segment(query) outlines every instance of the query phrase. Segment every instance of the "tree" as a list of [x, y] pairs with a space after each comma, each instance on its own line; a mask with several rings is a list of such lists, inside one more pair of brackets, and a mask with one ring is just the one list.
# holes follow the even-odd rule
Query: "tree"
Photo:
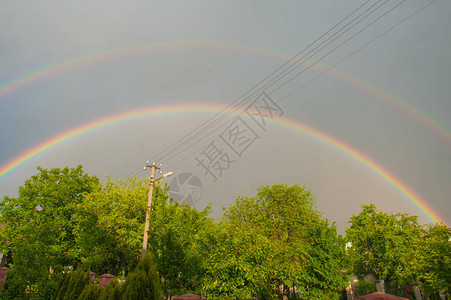
[[112, 279], [106, 289], [105, 292], [99, 299], [100, 300], [121, 300], [122, 298], [122, 288], [118, 281], [116, 279]]
[[86, 285], [84, 289], [80, 295], [78, 299], [81, 300], [96, 300], [101, 299], [104, 297], [105, 293], [105, 288], [102, 286], [97, 286], [99, 285], [88, 283], [90, 284]]
[[78, 268], [75, 272], [71, 273], [71, 279], [69, 282], [69, 287], [63, 299], [71, 300], [75, 300], [79, 298], [80, 295], [88, 284], [90, 284], [90, 280], [88, 276], [85, 273], [82, 268]]
[[308, 232], [309, 240], [307, 254], [308, 262], [304, 279], [304, 286], [307, 287], [307, 295], [312, 298], [317, 297], [323, 297], [331, 299], [339, 293], [345, 287], [347, 279], [345, 273], [346, 262], [345, 253], [345, 239], [337, 234], [335, 225], [330, 225], [328, 221], [321, 219], [310, 227]]
[[60, 300], [64, 299], [64, 297], [70, 286], [69, 284], [71, 280], [71, 273], [64, 273], [59, 279], [59, 281], [55, 291], [54, 292], [51, 298], [53, 300]]
[[99, 187], [99, 182], [97, 178], [83, 173], [82, 166], [76, 168], [57, 168], [48, 170], [38, 166], [39, 173], [33, 176], [19, 188], [19, 198], [5, 197], [0, 204], [0, 223], [6, 225], [0, 232], [0, 247], [2, 252], [11, 254], [13, 260], [10, 264], [11, 270], [18, 270], [18, 274], [26, 284], [31, 292], [36, 283], [47, 279], [50, 269], [59, 270], [64, 266], [76, 266], [79, 262], [74, 253], [75, 240], [73, 231], [74, 227], [73, 217], [77, 203], [80, 203], [85, 196]]
[[137, 299], [162, 300], [163, 296], [160, 285], [160, 279], [151, 255], [150, 251], [147, 251], [145, 255], [143, 256], [135, 270], [128, 275], [124, 284], [123, 289], [123, 299]]
[[162, 287], [166, 296], [178, 294], [183, 294], [191, 292], [195, 293], [199, 291], [204, 273], [202, 266], [203, 258], [198, 250], [197, 246], [203, 238], [206, 231], [213, 226], [213, 220], [208, 217], [211, 208], [208, 205], [203, 211], [198, 211], [188, 205], [183, 205], [167, 197], [167, 186], [159, 186], [156, 199], [154, 197], [152, 212], [150, 216], [149, 241], [149, 248], [154, 254], [154, 259], [159, 273], [163, 279]]
[[351, 226], [346, 231], [346, 238], [352, 245], [348, 250], [350, 254], [353, 265], [353, 270], [355, 274], [362, 278], [368, 274], [373, 274], [379, 279], [384, 280], [389, 283], [401, 286], [409, 284], [416, 280], [416, 275], [412, 268], [415, 264], [420, 264], [419, 258], [416, 254], [420, 240], [424, 232], [423, 228], [417, 221], [417, 217], [404, 214], [396, 214], [392, 215], [377, 210], [375, 205], [362, 205], [362, 211], [358, 216], [353, 215], [351, 219]]
[[199, 251], [203, 253], [205, 274], [202, 285], [202, 294], [208, 299], [250, 299], [275, 298], [277, 288], [272, 280], [275, 274], [271, 268], [269, 263], [272, 259], [273, 246], [268, 238], [261, 234], [254, 228], [250, 226], [233, 227], [227, 224], [222, 223], [211, 228], [211, 232], [202, 241], [199, 245]]
[[426, 294], [430, 296], [435, 295], [442, 290], [449, 296], [451, 289], [451, 229], [445, 225], [439, 224], [429, 225], [420, 241], [417, 253], [418, 253], [420, 263], [415, 265], [417, 274], [417, 279], [421, 284]]
[[[144, 180], [135, 178], [130, 178], [126, 180], [107, 181], [102, 188], [86, 196], [83, 202], [77, 206], [75, 219], [77, 224], [74, 230], [78, 248], [78, 255], [84, 264], [99, 273], [108, 273], [117, 274], [123, 271], [127, 273], [134, 269], [141, 256], [142, 242], [146, 209], [147, 205], [148, 182]], [[164, 184], [156, 184], [154, 188], [149, 230], [148, 251], [154, 252], [154, 259], [159, 273], [164, 278], [163, 287], [164, 293], [168, 295], [195, 291], [200, 286], [203, 274], [201, 267], [202, 259], [194, 247], [202, 235], [203, 230], [212, 224], [213, 220], [209, 218], [210, 208], [199, 211], [186, 205], [182, 205], [168, 197], [168, 187]]]
[[[272, 186], [263, 186], [257, 189], [257, 194], [253, 197], [240, 197], [235, 202], [225, 213], [222, 222], [225, 226], [227, 243], [231, 243], [230, 239], [235, 236], [244, 238], [244, 242], [241, 246], [239, 241], [225, 249], [218, 249], [227, 256], [229, 247], [236, 247], [235, 251], [230, 254], [233, 258], [225, 260], [228, 266], [217, 265], [228, 270], [239, 269], [241, 265], [250, 270], [239, 270], [240, 280], [231, 276], [215, 277], [218, 286], [227, 286], [229, 280], [237, 280], [241, 282], [252, 282], [251, 286], [255, 286], [252, 291], [246, 291], [235, 284], [235, 290], [223, 297], [235, 297], [235, 293], [244, 292], [253, 296], [261, 296], [260, 292], [268, 293], [268, 290], [258, 290], [258, 286], [268, 286], [273, 289], [284, 286], [284, 293], [288, 294], [288, 287], [294, 287], [299, 290], [303, 297], [318, 296], [324, 297], [332, 293], [338, 292], [345, 286], [345, 275], [340, 272], [343, 268], [344, 254], [344, 241], [337, 236], [335, 226], [322, 219], [320, 213], [316, 211], [312, 193], [303, 186], [295, 185], [276, 184]], [[252, 274], [254, 267], [260, 274]], [[245, 238], [246, 232], [251, 234]], [[216, 272], [221, 275], [225, 272]]]
[[[147, 187], [145, 181], [135, 178], [124, 180], [113, 181], [109, 179], [101, 188], [86, 196], [82, 202], [78, 204], [74, 218], [77, 222], [74, 231], [77, 244], [77, 255], [85, 266], [89, 267], [97, 273], [108, 273], [117, 274], [122, 271], [129, 272], [137, 265], [141, 254], [147, 196]], [[161, 194], [159, 187], [155, 187], [155, 198]]]
[[78, 299], [82, 293], [91, 283], [88, 275], [90, 272], [85, 273], [82, 268], [78, 268], [75, 272], [64, 273], [59, 282], [50, 299], [60, 300], [61, 299]]
[[400, 286], [410, 285], [412, 282], [419, 281], [426, 294], [431, 297], [444, 289], [448, 294], [451, 289], [451, 244], [450, 240], [451, 234], [451, 229], [443, 224], [439, 224], [424, 226], [418, 224], [417, 217], [405, 214], [390, 214], [377, 210], [375, 205], [362, 205], [362, 213], [351, 217], [351, 227], [346, 230], [346, 238], [352, 245], [348, 250], [352, 262], [352, 271], [361, 278], [368, 274], [372, 274], [393, 285]]
[[17, 272], [13, 270], [11, 270], [7, 272], [7, 279], [0, 294], [0, 299], [5, 300], [21, 299], [25, 299], [26, 298], [25, 294], [26, 284]]

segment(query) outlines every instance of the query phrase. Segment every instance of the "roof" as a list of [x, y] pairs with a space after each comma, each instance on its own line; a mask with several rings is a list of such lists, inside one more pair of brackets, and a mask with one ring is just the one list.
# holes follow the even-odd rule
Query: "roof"
[[410, 300], [407, 298], [378, 292], [370, 294], [369, 294], [355, 298], [355, 300]]
[[177, 296], [173, 296], [172, 299], [173, 300], [206, 300], [206, 299], [199, 295], [192, 294], [190, 293], [191, 294], [186, 294]]

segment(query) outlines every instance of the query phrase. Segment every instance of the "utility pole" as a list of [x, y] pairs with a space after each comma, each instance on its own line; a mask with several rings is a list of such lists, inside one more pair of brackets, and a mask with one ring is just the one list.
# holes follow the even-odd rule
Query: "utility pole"
[[147, 248], [148, 235], [149, 225], [150, 214], [151, 210], [152, 202], [153, 189], [155, 181], [155, 171], [156, 169], [160, 169], [161, 166], [159, 167], [158, 168], [154, 162], [151, 166], [147, 162], [146, 167], [151, 167], [151, 173], [149, 187], [148, 199], [146, 213], [145, 225], [143, 241], [143, 246], [142, 255], [144, 256], [146, 252]]
[[143, 240], [143, 244], [142, 255], [144, 256], [146, 252], [147, 249], [148, 235], [150, 216], [152, 204], [153, 189], [155, 182], [164, 178], [172, 175], [174, 173], [170, 172], [169, 172], [156, 179], [155, 178], [155, 173], [156, 169], [160, 170], [161, 168], [161, 163], [159, 167], [158, 168], [154, 162], [151, 166], [147, 161], [147, 163], [145, 169], [149, 167], [151, 168], [151, 173], [149, 187], [148, 200], [146, 212], [145, 226]]

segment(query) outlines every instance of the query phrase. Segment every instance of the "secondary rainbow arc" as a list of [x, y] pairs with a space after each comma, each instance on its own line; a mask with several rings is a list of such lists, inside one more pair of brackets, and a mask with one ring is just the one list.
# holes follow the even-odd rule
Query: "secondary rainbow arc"
[[[126, 46], [90, 53], [51, 64], [17, 77], [0, 85], [0, 98], [19, 89], [38, 81], [42, 80], [56, 74], [73, 68], [92, 63], [105, 59], [117, 56], [153, 51], [172, 49], [211, 49], [241, 51], [273, 56], [286, 60], [293, 56], [281, 52], [239, 44], [212, 42], [188, 42], [164, 42], [160, 43]], [[334, 68], [329, 73], [351, 84], [359, 87], [378, 96], [412, 117], [434, 132], [444, 140], [444, 142], [451, 146], [451, 129], [445, 125], [429, 116], [414, 106], [382, 89], [353, 75]], [[330, 67], [319, 63], [314, 66], [323, 70]]]
[[[32, 158], [58, 144], [89, 131], [111, 124], [142, 117], [148, 117], [157, 115], [194, 112], [206, 112], [215, 113], [222, 110], [222, 108], [210, 105], [200, 104], [195, 105], [191, 103], [188, 105], [164, 106], [154, 107], [129, 111], [124, 113], [114, 115], [99, 119], [71, 129], [44, 142], [32, 148], [13, 159], [0, 168], [0, 179], [19, 166], [30, 160]], [[374, 171], [396, 188], [403, 194], [433, 222], [445, 223], [443, 219], [423, 200], [417, 195], [405, 184], [399, 179], [374, 161], [357, 150], [331, 136], [326, 133], [307, 125], [287, 118], [273, 119], [273, 121], [285, 126], [313, 136], [342, 151], [361, 162]]]

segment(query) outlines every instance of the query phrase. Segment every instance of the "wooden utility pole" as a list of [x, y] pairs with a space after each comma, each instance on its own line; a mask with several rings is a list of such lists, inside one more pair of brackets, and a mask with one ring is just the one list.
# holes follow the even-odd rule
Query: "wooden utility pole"
[[146, 213], [145, 226], [143, 240], [143, 244], [142, 255], [144, 256], [146, 252], [147, 248], [148, 235], [149, 225], [150, 214], [152, 205], [152, 201], [153, 189], [155, 181], [155, 171], [156, 169], [160, 169], [160, 167], [157, 167], [155, 163], [151, 165], [147, 164], [146, 167], [151, 167], [151, 173], [149, 187], [148, 200]]

